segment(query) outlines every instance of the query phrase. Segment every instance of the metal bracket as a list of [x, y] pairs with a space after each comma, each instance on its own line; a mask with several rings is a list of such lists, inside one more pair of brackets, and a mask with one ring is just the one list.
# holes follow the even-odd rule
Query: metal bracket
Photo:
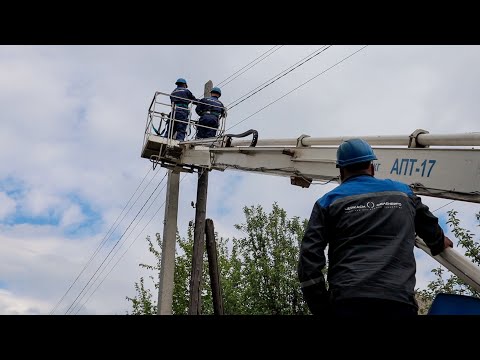
[[174, 172], [181, 173], [179, 172], [193, 173], [193, 169], [191, 168], [187, 168], [183, 166], [171, 164], [167, 164], [163, 162], [161, 166]]
[[303, 143], [303, 139], [310, 137], [309, 135], [302, 134], [301, 136], [297, 138], [297, 142], [296, 146], [299, 147], [310, 147], [310, 145], [304, 145]]
[[287, 155], [293, 157], [295, 156], [295, 151], [288, 149], [283, 149], [282, 152], [282, 154]]
[[427, 134], [430, 132], [422, 129], [416, 129], [409, 137], [409, 143], [408, 148], [427, 148], [430, 146], [426, 145], [422, 145], [418, 143], [417, 139], [420, 134]]
[[312, 179], [304, 177], [292, 176], [290, 177], [291, 181], [292, 186], [293, 185], [300, 186], [303, 188], [308, 188], [312, 182]]
[[158, 155], [151, 155], [149, 160], [150, 160], [151, 163], [152, 161], [153, 169], [151, 170], [155, 170], [157, 165], [160, 163], [160, 156]]
[[176, 162], [180, 159], [183, 152], [183, 148], [179, 146], [168, 146], [167, 144], [166, 149], [164, 156], [167, 160], [168, 159], [172, 160]]

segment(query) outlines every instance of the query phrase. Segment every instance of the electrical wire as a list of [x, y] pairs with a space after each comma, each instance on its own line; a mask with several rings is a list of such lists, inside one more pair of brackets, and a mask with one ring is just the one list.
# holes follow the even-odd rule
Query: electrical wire
[[109, 259], [105, 266], [100, 271], [96, 278], [91, 282], [90, 286], [86, 289], [82, 295], [78, 300], [76, 306], [73, 307], [70, 313], [73, 313], [77, 307], [78, 308], [77, 313], [79, 312], [82, 306], [80, 304], [83, 299], [89, 291], [94, 285], [97, 280], [101, 277], [107, 267], [109, 266], [113, 259], [118, 253], [124, 244], [127, 240], [132, 234], [137, 227], [140, 222], [156, 200], [165, 188], [167, 184], [165, 184], [155, 197], [139, 219], [136, 224], [132, 229], [130, 233], [126, 236], [123, 242], [116, 250]]
[[325, 73], [331, 69], [335, 67], [349, 58], [353, 56], [367, 47], [369, 45], [367, 45], [357, 50], [333, 65], [316, 75], [300, 85], [285, 94], [273, 101], [268, 104], [242, 120], [238, 122], [226, 130], [224, 131], [229, 131], [229, 130], [250, 118], [282, 99], [296, 90], [305, 85], [319, 76]]
[[449, 205], [456, 201], [457, 200], [453, 200], [448, 203], [432, 211], [432, 213]]
[[[277, 45], [276, 45], [249, 63], [233, 74], [228, 77], [224, 80], [216, 85], [216, 86], [220, 86], [224, 87], [231, 82], [258, 64], [283, 47], [283, 45], [277, 47]], [[240, 72], [241, 73], [236, 76], [228, 81], [225, 80], [227, 80], [231, 77], [235, 75]], [[262, 58], [266, 53], [270, 53], [269, 54]], [[253, 63], [254, 64], [249, 67], [248, 66]], [[241, 71], [244, 69], [245, 69], [242, 73]], [[257, 61], [259, 58], [260, 60]]]
[[[226, 85], [234, 80], [244, 73], [246, 72], [277, 51], [282, 47], [285, 45], [276, 45], [271, 48], [244, 66], [217, 84], [216, 86], [221, 86], [225, 87]], [[234, 76], [236, 76], [235, 77], [230, 80], [227, 82], [225, 82], [229, 79]], [[254, 63], [254, 62], [258, 60], [259, 61], [252, 65], [250, 64]], [[198, 119], [198, 118], [194, 120], [195, 121], [199, 120]], [[251, 65], [248, 69], [247, 67], [250, 65]], [[265, 54], [269, 53], [268, 55]], [[262, 56], [266, 55], [265, 57]], [[240, 71], [244, 70], [243, 72]], [[237, 73], [241, 72], [240, 74]], [[237, 76], [234, 75], [238, 74]]]
[[[117, 248], [116, 252], [112, 255], [107, 263], [100, 272], [95, 280], [91, 283], [89, 287], [79, 299], [77, 303], [78, 308], [77, 313], [80, 311], [81, 307], [85, 305], [85, 302], [83, 305], [79, 305], [82, 300], [88, 292], [93, 286], [96, 281], [101, 277], [105, 270], [109, 266], [113, 259], [118, 253], [123, 245], [132, 234], [146, 214], [150, 209], [167, 185], [166, 183], [155, 197], [150, 203], [150, 204], [141, 216], [136, 224], [132, 229], [130, 233], [126, 236], [123, 243]], [[145, 226], [137, 236], [133, 242], [139, 237], [141, 233], [145, 228]], [[73, 307], [71, 313], [75, 312], [75, 307]], [[149, 224], [153, 218], [148, 222]], [[130, 245], [129, 249], [132, 246]], [[158, 213], [158, 209], [156, 213]]]
[[[127, 202], [119, 215], [110, 228], [107, 233], [98, 246], [88, 261], [64, 294], [54, 307], [49, 314], [52, 315], [56, 310], [73, 286], [78, 280], [100, 250], [105, 244], [108, 239], [115, 230], [116, 228], [112, 231], [112, 230], [120, 217], [136, 193], [147, 177], [151, 170], [150, 167], [142, 180], [130, 198]], [[145, 188], [148, 186], [155, 176], [154, 175]], [[143, 192], [139, 195], [140, 197]], [[120, 222], [124, 220], [122, 219]]]
[[258, 59], [272, 50], [278, 46], [276, 45], [274, 46], [259, 56], [243, 67], [226, 78], [220, 82], [219, 81], [218, 86], [220, 85], [227, 80], [239, 72], [252, 63], [256, 60]]
[[326, 185], [334, 181], [338, 181], [339, 180], [339, 176], [337, 176], [327, 181], [323, 182], [318, 182], [320, 181], [314, 182], [312, 182], [311, 185]]
[[[278, 74], [274, 76], [257, 87], [234, 101], [227, 105], [229, 112], [233, 108], [254, 95], [272, 84], [304, 64], [325, 51], [333, 45], [325, 45], [307, 56], [288, 68], [282, 71]], [[270, 80], [275, 79], [272, 81]], [[238, 100], [243, 99], [240, 101]]]
[[[78, 314], [82, 307], [84, 307], [99, 288], [110, 274], [116, 267], [125, 255], [137, 240], [142, 233], [151, 222], [156, 216], [160, 210], [164, 207], [164, 206], [166, 202], [165, 200], [162, 204], [153, 215], [147, 223], [135, 238], [130, 244], [129, 246], [112, 267], [102, 280], [97, 286], [84, 303], [80, 306], [75, 314]], [[186, 176], [186, 173], [180, 180], [179, 184], [183, 181]], [[161, 192], [164, 189], [162, 188]]]
[[164, 176], [162, 179], [159, 183], [145, 202], [141, 208], [137, 213], [134, 218], [130, 223], [123, 234], [120, 237], [114, 245], [95, 272], [90, 278], [87, 283], [83, 288], [69, 307], [65, 313], [66, 315], [70, 311], [75, 303], [81, 295], [85, 290], [88, 285], [89, 285], [93, 278], [98, 272], [112, 252], [121, 240], [132, 224], [138, 216], [145, 206], [150, 199], [167, 176], [166, 172]]

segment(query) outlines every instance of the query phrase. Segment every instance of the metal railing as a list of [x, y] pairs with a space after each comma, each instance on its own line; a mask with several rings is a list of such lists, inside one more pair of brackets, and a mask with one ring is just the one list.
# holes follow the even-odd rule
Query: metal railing
[[[194, 112], [194, 107], [201, 103], [199, 101], [189, 100], [176, 96], [161, 92], [155, 92], [154, 96], [149, 107], [148, 111], [143, 144], [144, 147], [149, 135], [155, 135], [163, 137], [167, 139], [167, 143], [173, 145], [176, 141], [181, 142], [194, 140], [201, 141], [201, 139], [197, 139], [197, 133], [200, 128], [216, 130], [216, 137], [224, 135], [225, 130], [227, 113], [225, 108], [218, 107], [214, 105], [208, 105], [224, 110], [224, 115], [219, 117], [219, 123], [217, 128], [199, 124], [199, 117], [192, 119], [192, 115]], [[176, 139], [176, 134], [174, 131], [177, 123], [181, 123], [186, 124], [185, 135], [184, 139]], [[186, 108], [178, 106], [170, 102], [170, 97], [180, 99], [184, 102], [189, 102]], [[177, 111], [188, 111], [187, 119], [183, 120], [176, 119]]]

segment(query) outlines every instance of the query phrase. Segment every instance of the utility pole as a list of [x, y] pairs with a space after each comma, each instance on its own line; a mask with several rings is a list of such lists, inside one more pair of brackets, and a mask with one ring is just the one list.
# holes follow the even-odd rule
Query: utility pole
[[210, 80], [205, 84], [204, 89], [204, 97], [208, 97], [210, 94], [211, 90], [213, 87], [213, 82]]
[[208, 182], [208, 169], [200, 169], [198, 175], [197, 195], [195, 221], [194, 234], [194, 239], [190, 290], [189, 315], [201, 315], [201, 283], [202, 277], [203, 259], [205, 228], [206, 209]]
[[168, 170], [168, 174], [164, 223], [162, 248], [161, 265], [159, 280], [159, 287], [157, 311], [157, 315], [172, 315], [172, 310], [174, 280], [175, 258], [176, 236], [178, 208], [179, 182], [180, 173], [172, 170]]
[[217, 249], [215, 240], [214, 225], [212, 219], [206, 219], [205, 229], [206, 241], [206, 246], [208, 258], [209, 268], [209, 272], [211, 283], [214, 313], [216, 315], [224, 315], [222, 292], [220, 280], [220, 275], [218, 266], [218, 262]]
[[[194, 239], [190, 288], [189, 315], [201, 315], [201, 296], [203, 261], [203, 256], [204, 246], [206, 209], [208, 184], [208, 169], [200, 168], [198, 174], [197, 193], [194, 234]], [[204, 97], [208, 97], [213, 85], [212, 81], [210, 80], [204, 85]]]

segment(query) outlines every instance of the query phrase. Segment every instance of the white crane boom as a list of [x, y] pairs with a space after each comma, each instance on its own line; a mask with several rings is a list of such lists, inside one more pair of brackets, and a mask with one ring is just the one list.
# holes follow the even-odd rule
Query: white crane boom
[[[414, 192], [425, 195], [480, 203], [480, 150], [464, 149], [377, 148], [373, 148], [378, 160], [373, 162], [375, 169], [375, 175], [379, 178], [386, 178], [398, 180], [411, 185]], [[336, 151], [337, 147], [250, 147], [210, 148], [198, 145], [191, 148], [186, 146], [179, 160], [183, 164], [193, 164], [211, 169], [220, 170], [232, 169], [266, 174], [292, 177], [305, 180], [304, 186], [314, 180], [326, 181], [331, 180], [337, 181], [339, 173], [335, 166]]]

